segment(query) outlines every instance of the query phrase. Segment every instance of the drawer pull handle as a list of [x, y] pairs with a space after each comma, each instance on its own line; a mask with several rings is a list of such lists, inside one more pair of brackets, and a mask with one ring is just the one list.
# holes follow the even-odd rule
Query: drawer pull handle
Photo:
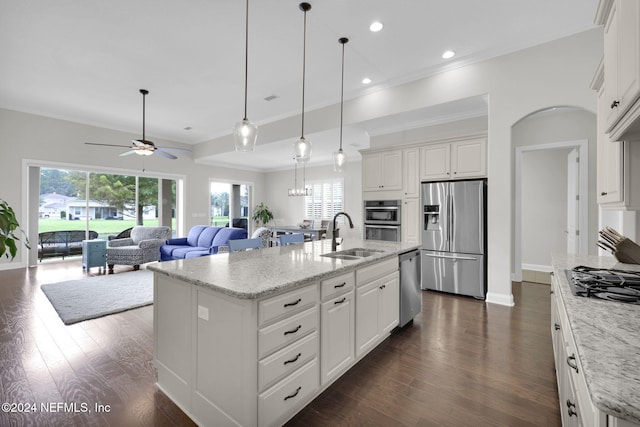
[[617, 100], [614, 100], [611, 105], [611, 109], [615, 108], [621, 103]]
[[287, 364], [296, 362], [301, 356], [303, 354], [299, 353], [292, 359], [288, 360], [284, 362], [284, 365], [288, 365]]
[[345, 302], [346, 301], [346, 297], [343, 297], [341, 300], [337, 301], [334, 302], [334, 305], [341, 304]]
[[302, 326], [303, 325], [299, 325], [294, 329], [289, 331], [285, 331], [284, 334], [285, 336], [289, 334], [293, 334], [299, 331]]
[[335, 285], [334, 288], [341, 288], [345, 286], [346, 284], [346, 282], [344, 282], [339, 285]]
[[297, 301], [289, 303], [284, 304], [285, 309], [287, 307], [294, 306], [301, 302], [303, 300], [299, 298], [298, 300], [297, 298]]
[[578, 373], [578, 367], [576, 361], [575, 354], [571, 354], [573, 355], [567, 357], [566, 361], [568, 365]]
[[554, 323], [554, 329], [556, 330], [560, 330], [560, 325], [556, 323]]
[[381, 289], [381, 290], [387, 287], [386, 286], [386, 285], [382, 285], [378, 288]]
[[293, 398], [297, 396], [302, 387], [300, 386], [299, 386], [294, 393], [285, 397], [284, 400], [285, 401], [289, 399]]
[[568, 408], [568, 414], [570, 417], [573, 416], [577, 416], [577, 412], [575, 410], [575, 403], [571, 402], [570, 399], [567, 399], [566, 404]]

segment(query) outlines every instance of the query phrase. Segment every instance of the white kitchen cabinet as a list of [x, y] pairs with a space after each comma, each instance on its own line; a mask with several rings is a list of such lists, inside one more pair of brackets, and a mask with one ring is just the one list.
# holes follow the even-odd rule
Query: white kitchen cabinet
[[606, 92], [604, 102], [607, 107], [606, 116], [607, 132], [613, 141], [621, 140], [638, 132], [638, 121], [640, 114], [640, 3], [636, 1], [618, 0], [601, 0], [598, 9], [596, 24], [604, 24], [604, 67]]
[[322, 333], [321, 362], [321, 385], [327, 384], [351, 366], [355, 359], [354, 343], [355, 339], [355, 304], [353, 288], [349, 291], [322, 303], [321, 310], [321, 329]]
[[481, 178], [486, 177], [486, 138], [475, 138], [439, 144], [431, 144], [423, 146], [420, 153], [420, 177], [422, 181], [475, 178]]
[[[356, 314], [361, 325], [374, 325], [375, 336], [359, 354], [363, 355], [382, 342], [398, 323], [399, 297], [397, 255], [363, 267], [333, 275], [277, 295], [254, 299], [239, 298], [163, 274], [154, 274], [154, 364], [158, 373], [158, 387], [199, 425], [277, 426], [283, 424], [350, 368], [362, 357], [356, 356]], [[357, 282], [362, 287], [369, 283], [373, 289], [373, 310], [369, 310], [366, 298], [359, 307], [355, 291]]]
[[419, 174], [420, 158], [420, 151], [418, 147], [403, 149], [403, 166], [402, 170], [403, 176], [403, 198], [420, 198], [420, 178]]
[[553, 347], [562, 422], [563, 426], [574, 426], [603, 427], [607, 426], [607, 416], [596, 408], [591, 401], [586, 382], [570, 325], [558, 287], [557, 277], [552, 276], [551, 291], [551, 326]]
[[420, 198], [405, 198], [402, 203], [401, 236], [403, 242], [414, 244], [419, 244], [421, 236]]
[[363, 191], [383, 191], [402, 190], [403, 181], [402, 168], [402, 150], [394, 150], [392, 151], [387, 151], [363, 154]]
[[320, 286], [322, 303], [321, 308], [321, 384], [326, 385], [341, 375], [355, 360], [355, 300], [354, 296], [355, 280], [355, 272], [348, 273], [336, 276], [322, 281]]
[[360, 357], [366, 354], [385, 338], [394, 327], [398, 325], [399, 317], [399, 285], [398, 260], [393, 259], [375, 265], [358, 270], [356, 274], [356, 318], [355, 322], [356, 332], [356, 357]]
[[[611, 141], [605, 131], [606, 127], [607, 114], [609, 110], [607, 103], [607, 98], [605, 92], [605, 87], [602, 83], [602, 76], [596, 76], [598, 82], [594, 88], [598, 90], [597, 142], [597, 200], [599, 204], [622, 203], [624, 196], [623, 187], [624, 141]], [[603, 69], [601, 66], [599, 72], [603, 73]]]

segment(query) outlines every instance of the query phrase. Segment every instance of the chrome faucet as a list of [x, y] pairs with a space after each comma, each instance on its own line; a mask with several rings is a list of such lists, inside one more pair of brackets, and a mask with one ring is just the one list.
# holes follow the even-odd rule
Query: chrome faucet
[[351, 217], [345, 212], [341, 212], [336, 213], [335, 215], [332, 222], [332, 251], [336, 251], [337, 249], [336, 235], [338, 230], [337, 231], [336, 224], [336, 220], [339, 215], [343, 215], [348, 219], [350, 228], [354, 228], [354, 226]]

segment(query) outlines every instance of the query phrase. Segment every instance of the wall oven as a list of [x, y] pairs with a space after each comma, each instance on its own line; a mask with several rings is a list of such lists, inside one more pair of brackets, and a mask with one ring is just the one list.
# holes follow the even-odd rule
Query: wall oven
[[401, 241], [401, 200], [370, 200], [364, 202], [364, 236], [365, 240], [370, 240]]

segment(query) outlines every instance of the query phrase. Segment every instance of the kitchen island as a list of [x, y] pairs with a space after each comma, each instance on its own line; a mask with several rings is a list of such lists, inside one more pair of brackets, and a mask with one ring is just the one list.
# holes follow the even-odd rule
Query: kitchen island
[[283, 424], [387, 337], [398, 324], [399, 290], [398, 255], [418, 248], [415, 244], [348, 239], [337, 250], [362, 249], [366, 252], [336, 254], [338, 258], [325, 256], [331, 252], [331, 241], [323, 240], [308, 243], [159, 263], [148, 267], [154, 274], [154, 362], [158, 372], [158, 386], [198, 424], [219, 426], [230, 425], [255, 426]]
[[601, 268], [640, 271], [640, 265], [620, 264], [612, 257], [561, 255], [553, 254], [552, 315], [551, 323], [561, 408], [564, 425], [607, 426], [623, 426], [640, 425], [640, 306], [636, 305], [576, 296], [571, 291], [565, 270], [581, 265]]

